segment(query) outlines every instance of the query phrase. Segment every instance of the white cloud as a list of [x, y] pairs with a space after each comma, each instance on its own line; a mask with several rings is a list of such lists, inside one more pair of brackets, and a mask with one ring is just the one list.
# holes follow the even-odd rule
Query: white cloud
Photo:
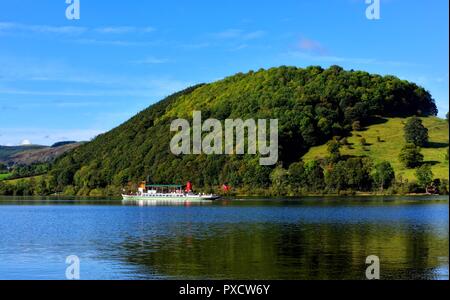
[[251, 40], [260, 38], [264, 36], [265, 32], [261, 30], [253, 31], [246, 31], [239, 29], [229, 29], [224, 31], [212, 34], [213, 37], [221, 39], [232, 39], [247, 40]]
[[79, 35], [84, 33], [93, 32], [104, 34], [120, 34], [143, 33], [150, 33], [155, 31], [156, 29], [149, 26], [145, 27], [125, 26], [112, 26], [100, 27], [91, 29], [87, 27], [77, 26], [68, 26], [46, 25], [33, 25], [20, 23], [10, 22], [0, 22], [0, 32], [7, 33], [22, 33], [26, 32], [30, 33], [49, 34], [58, 34]]
[[118, 34], [137, 33], [147, 33], [154, 32], [156, 28], [150, 27], [144, 27], [124, 26], [118, 26], [114, 27], [106, 27], [96, 28], [95, 31], [100, 33], [107, 34]]
[[343, 57], [339, 56], [327, 55], [316, 55], [311, 53], [307, 53], [302, 51], [291, 51], [283, 54], [291, 58], [302, 59], [308, 61], [315, 61], [327, 63], [349, 63], [354, 64], [377, 65], [404, 66], [407, 67], [418, 66], [418, 64], [411, 63], [407, 62], [397, 61], [393, 61], [381, 60], [373, 58]]
[[68, 34], [72, 35], [81, 34], [89, 30], [85, 27], [75, 26], [62, 26], [40, 25], [29, 25], [20, 23], [6, 22], [0, 22], [0, 31], [5, 32], [22, 32], [37, 33], [44, 34], [42, 33], [61, 34]]
[[141, 41], [119, 40], [106, 40], [91, 38], [89, 39], [83, 39], [69, 40], [69, 42], [73, 42], [79, 44], [91, 45], [108, 46], [122, 46], [126, 47], [133, 46], [153, 46], [158, 44], [158, 42], [147, 42]]
[[0, 145], [30, 145], [31, 141], [26, 137], [33, 136], [34, 145], [51, 145], [57, 142], [66, 140], [83, 141], [88, 141], [97, 136], [105, 132], [104, 130], [90, 129], [70, 129], [66, 130], [47, 128], [2, 128], [2, 134], [0, 137]]
[[168, 63], [169, 61], [168, 59], [164, 59], [153, 57], [147, 57], [141, 60], [136, 60], [131, 62], [131, 63], [136, 64], [142, 64], [146, 65], [153, 64], [161, 64]]
[[297, 46], [298, 46], [299, 49], [309, 52], [316, 53], [320, 55], [324, 55], [327, 51], [325, 47], [319, 42], [318, 41], [306, 38], [301, 38]]
[[[50, 61], [39, 61], [27, 59], [11, 57], [0, 58], [0, 94], [11, 95], [50, 96], [87, 97], [121, 96], [126, 97], [130, 96], [135, 97], [160, 96], [164, 96], [168, 93], [172, 93], [191, 85], [191, 82], [177, 80], [168, 76], [133, 76], [122, 74], [117, 74], [103, 73], [96, 70], [84, 69], [78, 69], [66, 64]], [[168, 59], [149, 57], [134, 63], [151, 64], [169, 62]], [[49, 89], [50, 84], [42, 85], [29, 85], [29, 81], [45, 81], [49, 83], [63, 83], [64, 85], [54, 85]], [[16, 83], [19, 82], [23, 83], [20, 88]]]

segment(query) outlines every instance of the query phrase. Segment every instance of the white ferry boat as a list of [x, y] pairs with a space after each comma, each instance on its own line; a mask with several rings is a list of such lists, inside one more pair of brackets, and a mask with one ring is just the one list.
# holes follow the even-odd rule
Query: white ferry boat
[[124, 202], [128, 201], [149, 202], [179, 203], [192, 202], [208, 202], [216, 200], [220, 198], [220, 196], [211, 194], [196, 194], [192, 192], [192, 184], [188, 182], [184, 190], [182, 185], [148, 185], [144, 182], [142, 182], [139, 187], [137, 193], [131, 194], [123, 194], [122, 197]]

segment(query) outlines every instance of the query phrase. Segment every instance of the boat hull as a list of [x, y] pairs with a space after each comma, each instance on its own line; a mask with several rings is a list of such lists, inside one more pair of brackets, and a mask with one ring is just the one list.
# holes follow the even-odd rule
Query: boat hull
[[122, 195], [123, 201], [126, 202], [147, 202], [151, 203], [153, 202], [176, 203], [194, 203], [211, 202], [220, 198], [221, 197], [213, 195], [201, 196], [195, 195], [189, 196], [191, 195], [177, 196], [172, 197], [170, 196], [150, 196], [128, 195]]

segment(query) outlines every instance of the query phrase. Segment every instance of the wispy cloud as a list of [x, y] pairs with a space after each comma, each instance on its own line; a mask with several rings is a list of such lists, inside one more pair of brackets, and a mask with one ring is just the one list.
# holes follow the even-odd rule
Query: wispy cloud
[[213, 45], [209, 42], [200, 42], [198, 43], [184, 43], [177, 45], [180, 49], [181, 48], [189, 50], [193, 50], [207, 48]]
[[34, 25], [12, 22], [0, 22], [0, 32], [12, 34], [17, 33], [28, 33], [51, 34], [79, 35], [86, 33], [111, 34], [121, 34], [144, 33], [150, 33], [156, 30], [154, 27], [146, 26], [148, 27], [124, 26], [111, 26], [92, 28], [85, 27], [79, 26], [67, 26], [45, 25]]
[[91, 129], [69, 129], [65, 130], [49, 128], [29, 128], [26, 127], [22, 128], [6, 128], [1, 130], [0, 135], [0, 144], [9, 146], [22, 144], [26, 140], [32, 141], [33, 144], [50, 145], [56, 142], [68, 140], [83, 141], [88, 141], [105, 132], [105, 130]]
[[189, 50], [194, 50], [208, 48], [218, 48], [222, 49], [226, 51], [236, 51], [244, 49], [250, 47], [252, 41], [259, 39], [265, 36], [266, 32], [262, 30], [248, 31], [240, 29], [228, 29], [223, 31], [212, 33], [206, 34], [202, 36], [202, 40], [192, 43], [179, 43], [176, 45], [177, 47]]
[[[114, 89], [87, 89], [65, 90], [46, 90], [28, 89], [24, 88], [20, 89], [14, 88], [0, 88], [0, 95], [10, 95], [33, 96], [60, 97], [72, 97], [76, 98], [85, 97], [103, 98], [108, 97], [115, 97], [126, 98], [130, 97], [137, 98], [147, 98], [164, 97], [189, 86], [193, 84], [178, 81], [164, 80], [149, 80], [146, 85], [134, 89], [130, 88]], [[36, 102], [36, 106], [42, 106], [42, 102]], [[84, 102], [84, 106], [92, 106], [88, 102]], [[50, 104], [50, 106], [59, 106], [56, 104]], [[29, 105], [25, 107], [30, 107]]]
[[326, 48], [318, 41], [312, 39], [304, 38], [305, 37], [301, 38], [297, 45], [297, 46], [300, 50], [317, 54], [321, 55], [325, 55], [328, 52]]
[[[56, 61], [34, 60], [15, 57], [0, 57], [0, 92], [7, 94], [31, 94], [54, 95], [81, 96], [98, 95], [102, 93], [93, 92], [103, 88], [109, 94], [120, 90], [122, 95], [127, 91], [135, 91], [139, 90], [154, 89], [156, 92], [177, 91], [172, 88], [183, 88], [191, 83], [173, 79], [169, 76], [141, 76], [125, 75], [120, 73], [114, 74], [101, 72], [97, 70], [79, 68]], [[21, 83], [21, 86], [27, 86], [35, 81], [53, 83], [60, 83], [65, 85], [55, 85], [58, 89], [53, 88], [47, 92], [42, 88], [49, 85], [40, 85], [39, 90], [17, 89], [16, 83]], [[152, 57], [136, 61], [140, 63], [159, 63], [170, 62], [167, 59]], [[72, 88], [76, 86], [77, 90], [68, 90], [60, 91], [62, 87]], [[79, 92], [87, 87], [91, 87], [91, 91]]]
[[120, 34], [139, 33], [147, 33], [154, 32], [156, 29], [152, 27], [144, 27], [124, 26], [112, 26], [108, 27], [104, 27], [96, 28], [95, 31], [99, 33], [108, 34]]
[[254, 31], [247, 31], [239, 29], [230, 29], [212, 34], [213, 37], [220, 39], [231, 39], [248, 40], [252, 40], [257, 39], [262, 37], [266, 34], [265, 31], [260, 30]]
[[139, 60], [135, 60], [130, 62], [133, 64], [145, 65], [160, 64], [164, 64], [170, 62], [170, 60], [166, 59], [159, 58], [153, 57], [147, 57], [146, 58]]
[[99, 39], [92, 38], [88, 39], [81, 39], [71, 40], [67, 41], [70, 42], [80, 44], [90, 45], [107, 46], [120, 46], [124, 47], [137, 46], [154, 46], [158, 44], [158, 42], [141, 41], [119, 40], [105, 40]]
[[291, 58], [302, 59], [308, 61], [314, 61], [328, 63], [346, 63], [368, 65], [387, 65], [401, 67], [399, 66], [410, 67], [415, 66], [419, 66], [418, 64], [400, 61], [391, 60], [393, 61], [385, 60], [381, 60], [374, 58], [352, 57], [347, 57], [328, 55], [319, 55], [308, 53], [301, 51], [288, 51], [285, 55]]
[[74, 26], [62, 26], [40, 25], [28, 25], [19, 23], [7, 22], [0, 22], [0, 31], [4, 32], [35, 33], [46, 34], [44, 33], [53, 34], [63, 34], [76, 35], [81, 34], [88, 31], [88, 28], [84, 27]]

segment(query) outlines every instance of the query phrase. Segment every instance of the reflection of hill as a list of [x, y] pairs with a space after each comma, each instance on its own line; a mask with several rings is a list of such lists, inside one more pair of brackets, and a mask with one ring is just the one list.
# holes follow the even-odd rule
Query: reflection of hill
[[355, 225], [345, 224], [271, 224], [257, 223], [252, 225], [218, 224], [210, 226], [191, 227], [187, 226], [179, 229], [171, 230], [171, 234], [157, 239], [151, 237], [140, 239], [129, 238], [120, 245], [120, 256], [125, 258], [127, 262], [140, 266], [149, 273], [157, 272], [162, 275], [177, 278], [248, 279], [365, 279], [365, 258], [370, 255], [380, 256], [382, 279], [410, 279], [417, 278], [430, 279], [435, 277], [435, 271], [442, 263], [439, 258], [448, 257], [448, 233], [443, 235], [432, 231], [424, 225], [414, 227], [407, 224], [378, 225], [368, 224]]

